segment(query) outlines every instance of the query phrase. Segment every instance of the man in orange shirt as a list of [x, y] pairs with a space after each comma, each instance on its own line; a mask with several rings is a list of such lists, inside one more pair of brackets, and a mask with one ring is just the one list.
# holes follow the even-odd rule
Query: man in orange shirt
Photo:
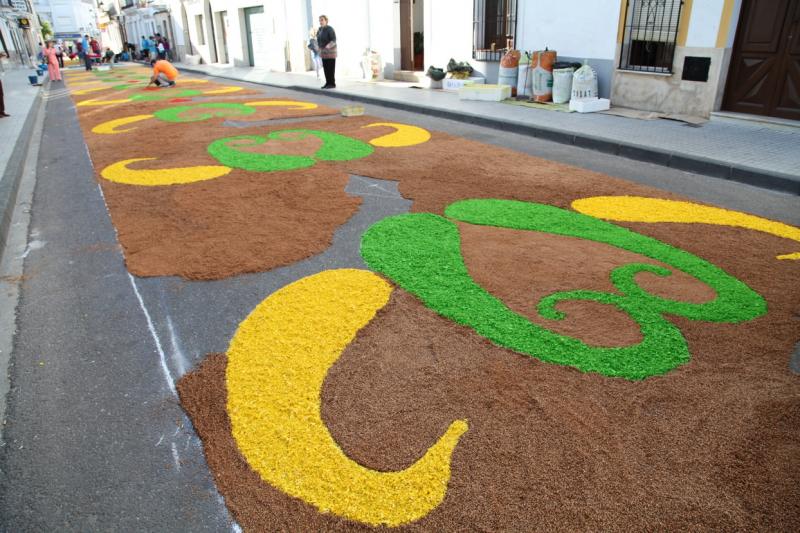
[[155, 84], [160, 87], [173, 87], [178, 76], [178, 71], [168, 60], [163, 59], [161, 60], [155, 60], [151, 61], [151, 65], [153, 68], [153, 75], [148, 85]]

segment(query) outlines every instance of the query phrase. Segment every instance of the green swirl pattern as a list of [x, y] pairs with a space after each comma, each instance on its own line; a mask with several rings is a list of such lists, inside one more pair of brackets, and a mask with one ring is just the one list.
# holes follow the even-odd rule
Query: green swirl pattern
[[614, 306], [626, 313], [639, 325], [643, 340], [636, 345], [610, 348], [589, 346], [578, 339], [554, 333], [514, 312], [473, 281], [463, 261], [457, 226], [446, 218], [431, 214], [409, 214], [387, 218], [373, 225], [362, 237], [361, 253], [366, 263], [421, 299], [425, 305], [442, 315], [470, 328], [495, 343], [544, 361], [574, 367], [582, 371], [635, 380], [665, 373], [689, 361], [690, 355], [685, 339], [679, 329], [665, 318], [665, 314], [713, 322], [741, 322], [763, 315], [768, 311], [764, 299], [745, 284], [717, 267], [685, 251], [619, 226], [592, 217], [542, 204], [503, 200], [486, 199], [456, 202], [445, 209], [446, 216], [463, 222], [576, 237], [607, 244], [663, 262], [696, 278], [712, 287], [718, 293], [714, 300], [698, 304], [671, 300], [648, 293], [635, 282], [636, 273], [647, 272], [668, 277], [672, 271], [653, 265], [634, 263], [616, 268], [611, 274], [611, 281], [621, 294], [592, 291], [555, 292], [539, 301], [538, 310], [542, 317], [558, 320], [565, 316], [555, 308], [558, 302], [566, 300], [588, 300]]
[[[153, 113], [156, 118], [163, 121], [177, 123], [197, 122], [208, 120], [215, 117], [244, 116], [254, 114], [257, 110], [253, 107], [238, 103], [226, 103], [203, 103], [191, 105], [176, 106], [158, 110]], [[209, 112], [203, 113], [197, 113], [190, 116], [183, 115], [195, 110], [209, 110]]]
[[[223, 165], [251, 171], [264, 172], [285, 171], [311, 167], [318, 161], [346, 161], [365, 157], [373, 153], [374, 148], [365, 142], [334, 133], [316, 130], [294, 129], [269, 132], [266, 136], [248, 135], [225, 138], [214, 141], [208, 148], [208, 152]], [[245, 148], [258, 146], [273, 140], [280, 140], [286, 142], [298, 142], [308, 138], [310, 135], [322, 139], [322, 146], [311, 156], [275, 154], [261, 154], [241, 150]]]

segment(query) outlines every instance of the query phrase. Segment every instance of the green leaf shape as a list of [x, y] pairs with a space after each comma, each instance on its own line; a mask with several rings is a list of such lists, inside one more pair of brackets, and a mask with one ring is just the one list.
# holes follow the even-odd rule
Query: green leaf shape
[[[238, 103], [222, 103], [203, 103], [192, 105], [175, 106], [158, 110], [153, 113], [156, 118], [165, 122], [180, 123], [205, 121], [215, 117], [244, 116], [254, 114], [257, 110], [253, 107]], [[188, 117], [181, 117], [184, 113], [196, 109], [208, 109], [213, 111], [207, 113], [203, 113]]]
[[[334, 133], [316, 130], [292, 129], [271, 132], [265, 136], [248, 135], [225, 138], [213, 142], [208, 148], [208, 152], [223, 165], [253, 171], [268, 172], [294, 170], [313, 166], [317, 160], [332, 161], [344, 161], [366, 157], [375, 151], [372, 146], [359, 140]], [[311, 156], [275, 154], [261, 154], [243, 151], [239, 148], [262, 145], [270, 140], [293, 141], [300, 141], [314, 135], [323, 141], [322, 146]]]
[[[362, 237], [361, 253], [366, 263], [421, 299], [425, 305], [441, 315], [470, 328], [496, 344], [547, 362], [574, 367], [584, 372], [595, 372], [606, 376], [637, 380], [665, 373], [689, 361], [690, 356], [686, 342], [679, 329], [662, 316], [671, 301], [647, 294], [640, 289], [632, 295], [585, 291], [556, 292], [539, 301], [538, 310], [543, 317], [558, 320], [565, 316], [554, 308], [558, 302], [566, 300], [588, 300], [614, 306], [628, 314], [639, 326], [643, 339], [639, 344], [625, 347], [592, 347], [577, 339], [549, 331], [513, 311], [473, 281], [463, 261], [457, 225], [445, 218], [431, 214], [406, 214], [387, 218], [373, 225]], [[445, 210], [447, 215], [466, 222], [589, 238], [651, 257], [642, 251], [649, 251], [668, 264], [680, 263], [689, 274], [704, 276], [718, 292], [717, 302], [722, 297], [733, 300], [724, 305], [690, 304], [705, 307], [704, 314], [729, 314], [734, 306], [727, 304], [738, 301], [742, 308], [731, 321], [742, 320], [767, 312], [763, 299], [745, 285], [716, 267], [691, 254], [618, 226], [583, 215], [540, 204], [499, 200], [470, 200], [453, 204]], [[611, 279], [632, 280], [633, 273], [647, 270], [663, 276], [665, 270], [651, 265], [631, 264], [615, 269]], [[681, 305], [672, 309], [681, 311]]]
[[317, 162], [312, 157], [296, 155], [262, 154], [243, 151], [237, 148], [243, 148], [257, 146], [265, 143], [270, 139], [266, 137], [251, 135], [245, 135], [220, 139], [209, 145], [208, 150], [210, 155], [226, 166], [257, 172], [266, 172], [285, 171], [311, 167]]
[[167, 89], [163, 92], [155, 92], [151, 94], [136, 94], [129, 98], [133, 101], [155, 101], [166, 100], [176, 98], [191, 97], [200, 95], [203, 91], [197, 90], [189, 89], [176, 92]]

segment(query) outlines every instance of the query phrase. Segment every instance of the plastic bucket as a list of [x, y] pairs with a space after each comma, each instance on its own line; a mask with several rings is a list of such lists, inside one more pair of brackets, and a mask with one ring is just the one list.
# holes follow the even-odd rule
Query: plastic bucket
[[511, 86], [516, 94], [517, 85], [518, 69], [516, 66], [512, 67], [502, 67], [502, 65], [499, 69], [498, 84]]
[[36, 75], [29, 75], [28, 78], [32, 86], [38, 84], [38, 76]]
[[570, 66], [566, 68], [556, 69], [553, 70], [553, 79], [552, 94], [553, 102], [559, 104], [569, 102], [572, 88], [573, 73], [574, 69]]

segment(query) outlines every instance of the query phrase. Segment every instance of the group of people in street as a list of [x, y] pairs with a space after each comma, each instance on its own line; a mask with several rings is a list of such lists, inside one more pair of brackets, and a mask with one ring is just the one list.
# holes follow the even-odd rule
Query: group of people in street
[[[319, 18], [319, 29], [310, 29], [308, 47], [312, 54], [318, 77], [321, 64], [325, 79], [322, 89], [336, 89], [335, 74], [335, 66], [337, 54], [336, 32], [328, 23], [328, 17], [322, 14]], [[167, 38], [156, 32], [155, 36], [141, 36], [139, 59], [149, 61], [154, 70], [150, 83], [162, 87], [173, 87], [178, 74], [177, 69], [167, 60], [170, 55], [170, 44]], [[85, 35], [82, 39], [74, 41], [74, 53], [71, 45], [69, 49], [69, 58], [79, 57], [84, 63], [86, 71], [91, 71], [94, 59], [100, 59], [104, 62], [111, 62], [115, 55], [108, 47], [103, 55], [98, 40]], [[48, 40], [42, 48], [41, 58], [47, 66], [50, 81], [62, 81], [60, 69], [64, 67], [63, 57], [65, 52], [63, 42]], [[127, 42], [128, 51], [133, 53], [135, 47]], [[2, 103], [2, 89], [0, 89], [0, 106]], [[5, 116], [4, 110], [0, 112], [0, 117]]]
[[156, 57], [159, 60], [165, 60], [169, 57], [171, 57], [171, 48], [168, 38], [157, 32], [154, 36], [146, 37], [145, 35], [141, 36], [140, 47], [140, 59], [147, 61]]
[[[83, 39], [74, 41], [73, 45], [68, 47], [67, 53], [69, 58], [74, 59], [76, 56], [84, 62], [86, 71], [92, 70], [93, 62], [98, 61], [105, 63], [111, 63], [116, 55], [108, 46], [103, 54], [100, 43], [94, 38], [90, 38], [89, 35], [84, 35]], [[47, 65], [49, 77], [50, 81], [62, 81], [60, 69], [64, 68], [65, 45], [61, 40], [57, 41], [47, 40], [42, 48], [40, 55], [42, 62]]]

